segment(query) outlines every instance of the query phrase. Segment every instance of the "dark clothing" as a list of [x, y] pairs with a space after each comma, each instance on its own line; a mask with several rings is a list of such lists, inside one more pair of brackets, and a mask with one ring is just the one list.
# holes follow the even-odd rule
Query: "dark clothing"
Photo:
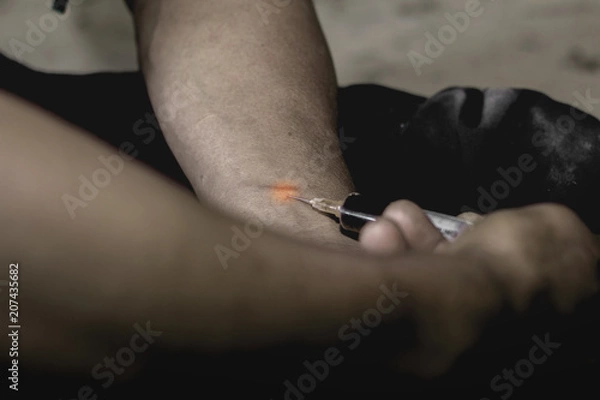
[[[577, 212], [593, 231], [600, 234], [600, 213], [595, 209], [600, 203], [600, 121], [534, 91], [509, 89], [482, 91], [470, 88], [451, 88], [428, 98], [374, 85], [356, 85], [339, 90], [339, 117], [340, 145], [359, 192], [389, 201], [407, 197], [426, 209], [452, 214], [467, 210], [482, 212], [546, 201], [563, 203]], [[551, 325], [523, 326], [516, 331], [491, 334], [490, 338], [508, 342], [501, 352], [483, 354], [474, 352], [447, 377], [423, 386], [416, 380], [399, 380], [380, 371], [370, 376], [353, 376], [350, 363], [335, 371], [307, 399], [340, 397], [346, 391], [364, 398], [380, 398], [385, 393], [404, 393], [409, 398], [426, 398], [453, 395], [495, 399], [506, 391], [492, 392], [489, 381], [504, 368], [514, 368], [515, 363], [528, 355], [533, 334], [543, 337], [550, 329], [567, 344], [548, 366], [536, 366], [535, 375], [521, 387], [514, 387], [514, 398], [539, 398], [545, 393], [559, 394], [562, 389], [572, 391], [592, 387], [598, 375], [598, 330], [593, 330], [588, 322], [579, 322], [578, 331], [574, 321], [559, 320]], [[0, 89], [14, 93], [56, 114], [117, 147], [128, 141], [137, 149], [138, 159], [185, 186], [191, 188], [164, 139], [156, 122], [143, 79], [140, 73], [100, 74], [73, 76], [35, 72], [0, 56]], [[142, 386], [132, 388], [136, 398], [142, 389], [157, 396], [160, 389], [168, 393], [191, 381], [198, 394], [210, 393], [208, 387], [215, 388], [223, 399], [234, 388], [247, 398], [256, 398], [250, 390], [260, 389], [273, 399], [284, 398], [284, 379], [296, 379], [303, 371], [302, 361], [317, 360], [301, 352], [295, 361], [281, 359], [276, 353], [268, 357], [256, 358], [256, 365], [238, 365], [235, 372], [223, 378], [217, 370], [228, 371], [227, 361], [208, 360], [203, 367], [183, 355], [176, 360], [170, 359], [147, 373]], [[275, 388], [257, 385], [251, 371], [259, 365], [277, 376]], [[78, 388], [87, 382], [74, 382], [61, 394], [65, 398], [75, 397]], [[99, 394], [101, 398], [112, 398], [129, 387], [115, 387]], [[283, 366], [296, 365], [286, 372]]]
[[540, 202], [556, 202], [572, 207], [595, 233], [600, 233], [600, 212], [596, 209], [600, 203], [600, 120], [533, 91], [510, 89], [480, 91], [472, 88], [453, 88], [445, 90], [428, 99], [376, 86], [353, 86], [340, 91], [340, 123], [347, 143], [342, 143], [349, 168], [359, 191], [387, 199], [409, 198], [424, 208], [452, 214], [470, 210], [481, 213]]
[[53, 9], [58, 12], [63, 13], [65, 12], [68, 4], [68, 0], [54, 0], [53, 5]]

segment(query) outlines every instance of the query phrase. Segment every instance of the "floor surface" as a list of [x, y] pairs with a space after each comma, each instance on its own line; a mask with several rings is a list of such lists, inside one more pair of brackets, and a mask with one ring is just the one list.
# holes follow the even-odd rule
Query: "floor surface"
[[[542, 90], [562, 102], [573, 103], [576, 99], [576, 92], [583, 94], [589, 90], [592, 97], [600, 97], [600, 0], [325, 0], [315, 0], [335, 58], [340, 84], [363, 82], [379, 83], [427, 95], [449, 86], [464, 85], [483, 87], [513, 86]], [[24, 62], [39, 69], [78, 72], [105, 70], [128, 70], [136, 68], [133, 33], [130, 17], [121, 0], [72, 0], [71, 14], [62, 21], [48, 15], [50, 0], [0, 0], [0, 51], [15, 59], [19, 54]], [[467, 5], [478, 4], [472, 16], [457, 30], [451, 27], [447, 13], [464, 12]], [[16, 50], [21, 42], [28, 46], [27, 31], [44, 23], [49, 32], [33, 38], [33, 45]], [[440, 28], [445, 42], [433, 53], [426, 53], [427, 34], [439, 38]], [[424, 63], [418, 75], [408, 54]], [[586, 110], [600, 117], [600, 103]]]

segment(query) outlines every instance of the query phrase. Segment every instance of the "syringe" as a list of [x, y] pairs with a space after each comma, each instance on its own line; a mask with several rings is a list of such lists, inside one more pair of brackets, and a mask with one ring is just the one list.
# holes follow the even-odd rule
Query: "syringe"
[[[343, 229], [353, 232], [359, 232], [366, 223], [376, 221], [384, 210], [385, 206], [381, 204], [376, 204], [357, 193], [352, 193], [343, 201], [338, 201], [322, 198], [316, 198], [310, 199], [294, 196], [289, 197], [310, 205], [315, 209], [326, 214], [333, 215], [337, 218]], [[452, 241], [457, 237], [467, 228], [473, 224], [459, 218], [432, 211], [424, 210], [434, 226], [436, 226], [447, 240]]]

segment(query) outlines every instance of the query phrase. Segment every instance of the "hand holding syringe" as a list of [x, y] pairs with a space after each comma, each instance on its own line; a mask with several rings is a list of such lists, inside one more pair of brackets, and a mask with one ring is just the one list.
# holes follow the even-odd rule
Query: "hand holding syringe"
[[[359, 232], [366, 223], [375, 221], [382, 212], [381, 205], [374, 205], [357, 193], [352, 193], [343, 201], [337, 201], [321, 198], [307, 199], [291, 195], [287, 196], [310, 205], [315, 209], [326, 214], [333, 215], [337, 218], [343, 229], [354, 232]], [[425, 210], [426, 214], [434, 225], [439, 229], [442, 234], [447, 240], [451, 241], [458, 237], [461, 232], [473, 224], [471, 222], [455, 217], [431, 211]]]

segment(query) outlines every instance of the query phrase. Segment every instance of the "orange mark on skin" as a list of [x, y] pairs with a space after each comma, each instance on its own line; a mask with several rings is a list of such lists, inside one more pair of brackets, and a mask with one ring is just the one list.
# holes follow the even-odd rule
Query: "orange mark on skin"
[[298, 196], [298, 189], [297, 185], [285, 182], [281, 182], [272, 186], [272, 193], [273, 199], [278, 202], [283, 203], [288, 202], [292, 200], [289, 196]]

